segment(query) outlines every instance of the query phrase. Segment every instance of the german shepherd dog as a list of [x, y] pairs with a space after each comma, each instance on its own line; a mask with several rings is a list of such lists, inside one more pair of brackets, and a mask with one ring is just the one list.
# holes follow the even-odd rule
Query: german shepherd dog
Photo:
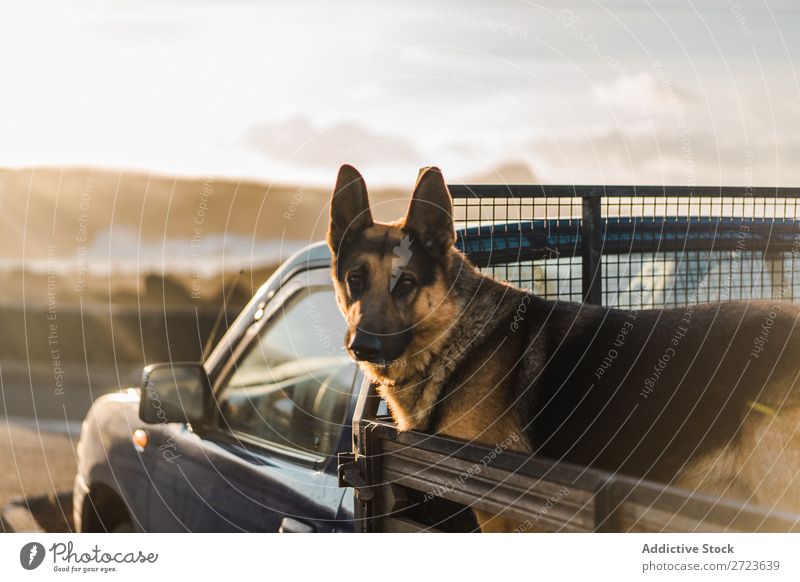
[[[795, 389], [800, 369], [799, 307], [783, 301], [691, 303], [685, 307], [634, 311], [543, 299], [479, 272], [456, 247], [451, 198], [439, 168], [421, 170], [404, 220], [386, 224], [372, 220], [364, 179], [352, 166], [341, 167], [332, 200], [328, 242], [333, 255], [332, 275], [339, 307], [347, 322], [346, 348], [383, 397], [399, 430], [425, 431], [492, 446], [512, 442], [510, 449], [693, 489], [800, 512], [800, 390]], [[476, 512], [482, 531], [513, 531], [515, 524], [505, 518]]]

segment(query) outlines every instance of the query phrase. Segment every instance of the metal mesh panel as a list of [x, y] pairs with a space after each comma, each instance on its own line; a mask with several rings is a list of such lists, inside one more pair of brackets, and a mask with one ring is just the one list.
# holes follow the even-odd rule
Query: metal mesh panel
[[652, 308], [677, 306], [692, 303], [747, 299], [779, 299], [794, 300], [800, 296], [796, 291], [791, 265], [792, 249], [783, 247], [770, 250], [778, 240], [771, 240], [777, 225], [784, 234], [800, 234], [797, 200], [793, 198], [752, 197], [743, 189], [741, 197], [698, 197], [694, 196], [636, 197], [602, 198], [602, 216], [607, 219], [628, 219], [631, 233], [644, 221], [662, 222], [662, 233], [672, 232], [672, 241], [665, 234], [651, 241], [652, 251], [637, 252], [637, 245], [633, 243], [627, 253], [603, 253], [602, 262], [603, 286], [603, 304], [623, 308]]
[[[669, 188], [669, 195], [647, 195], [632, 187], [498, 186], [451, 186], [460, 245], [479, 267], [499, 278], [550, 299], [578, 301], [587, 296], [591, 273], [582, 268], [587, 256], [583, 241], [598, 238], [587, 235], [587, 212], [599, 212], [599, 271], [602, 275], [602, 304], [633, 309], [679, 306], [691, 303], [745, 299], [780, 299], [800, 301], [800, 277], [794, 276], [800, 264], [800, 189], [754, 189]], [[584, 202], [592, 198], [600, 204], [588, 205]]]
[[739, 253], [728, 251], [689, 251], [691, 252], [633, 253], [626, 255], [604, 255], [603, 260], [603, 276], [604, 280], [603, 305], [632, 309], [670, 307], [695, 303], [750, 299], [782, 299], [794, 301], [800, 298], [800, 277], [794, 277], [791, 268], [791, 256], [788, 252], [765, 259], [761, 252], [746, 251]]
[[485, 267], [484, 270], [495, 277], [506, 281], [523, 288], [530, 289], [537, 295], [551, 299], [558, 299], [566, 301], [582, 301], [582, 293], [581, 257], [555, 257], [551, 259], [520, 261], [516, 263], [504, 263]]
[[[538, 295], [551, 299], [580, 301], [582, 296], [581, 261], [576, 239], [571, 246], [559, 244], [557, 240], [545, 240], [550, 235], [566, 234], [576, 236], [579, 231], [582, 211], [581, 199], [573, 196], [542, 196], [511, 197], [500, 192], [498, 196], [486, 197], [467, 196], [454, 198], [454, 216], [457, 227], [466, 229], [463, 239], [489, 241], [486, 251], [492, 251], [493, 257], [489, 258], [479, 256], [476, 262], [487, 272], [498, 278], [523, 288], [530, 288]], [[540, 234], [545, 238], [542, 244], [532, 250], [534, 254], [519, 252], [521, 245], [514, 245], [512, 236], [507, 249], [499, 249], [496, 235], [508, 233], [513, 225], [517, 230], [526, 225], [536, 225]], [[486, 238], [486, 227], [492, 227], [491, 237]], [[475, 260], [475, 253], [467, 253]]]
[[574, 197], [551, 197], [543, 195], [539, 197], [487, 197], [479, 198], [475, 197], [459, 198], [454, 199], [454, 207], [455, 219], [459, 226], [467, 227], [491, 224], [499, 224], [516, 223], [534, 220], [558, 220], [560, 226], [567, 226], [576, 224], [580, 221], [582, 214], [581, 199]]

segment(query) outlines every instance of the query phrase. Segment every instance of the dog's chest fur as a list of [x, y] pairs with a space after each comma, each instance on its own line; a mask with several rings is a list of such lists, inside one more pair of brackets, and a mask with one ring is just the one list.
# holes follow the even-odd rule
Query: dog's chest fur
[[476, 273], [470, 277], [461, 276], [457, 315], [448, 322], [449, 330], [435, 341], [419, 347], [412, 364], [392, 381], [381, 381], [378, 386], [379, 393], [386, 400], [393, 418], [401, 430], [422, 430], [493, 446], [503, 442], [511, 442], [510, 449], [529, 452], [530, 447], [524, 434], [520, 412], [524, 407], [516, 400], [520, 366], [528, 364], [521, 360], [527, 339], [524, 333], [515, 333], [512, 324], [526, 306], [526, 293]]

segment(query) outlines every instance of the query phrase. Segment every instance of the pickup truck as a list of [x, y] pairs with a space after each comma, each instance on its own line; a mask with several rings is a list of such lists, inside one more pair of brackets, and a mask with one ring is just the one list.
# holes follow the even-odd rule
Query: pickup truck
[[[374, 389], [343, 352], [345, 324], [337, 308], [330, 278], [330, 255], [325, 243], [314, 244], [293, 255], [265, 282], [203, 362], [153, 364], [144, 368], [142, 384], [96, 399], [81, 428], [73, 503], [77, 531], [335, 532], [412, 531], [474, 531], [477, 527], [470, 508], [511, 515], [527, 529], [558, 531], [792, 531], [800, 529], [800, 516], [569, 464], [413, 432], [397, 433]], [[665, 188], [542, 186], [453, 186], [459, 245], [478, 266], [545, 296], [631, 307], [685, 303], [691, 292], [685, 266], [697, 264], [699, 255], [720, 280], [732, 253], [753, 253], [780, 271], [782, 277], [728, 280], [739, 292], [726, 297], [786, 295], [783, 270], [797, 237], [797, 189]], [[769, 210], [746, 217], [732, 201], [740, 201], [748, 196], [748, 213], [760, 199]], [[648, 265], [672, 264], [674, 278], [654, 278]], [[751, 247], [739, 249], [745, 222]], [[663, 285], [658, 296], [652, 282]]]
[[361, 378], [356, 366], [346, 358], [343, 346], [344, 322], [337, 309], [330, 279], [330, 256], [325, 244], [315, 244], [299, 252], [285, 262], [258, 291], [203, 363], [155, 364], [144, 369], [142, 386], [106, 395], [95, 400], [82, 425], [73, 498], [74, 523], [78, 531], [332, 532], [353, 530], [354, 496], [338, 485], [336, 453], [351, 448], [351, 419]]

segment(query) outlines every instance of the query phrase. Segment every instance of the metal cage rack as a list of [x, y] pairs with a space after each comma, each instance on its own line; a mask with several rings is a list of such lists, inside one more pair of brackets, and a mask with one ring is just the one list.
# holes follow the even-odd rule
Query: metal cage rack
[[456, 223], [459, 228], [459, 246], [479, 266], [498, 277], [550, 299], [579, 301], [631, 309], [660, 308], [703, 302], [742, 299], [769, 299], [800, 300], [800, 276], [795, 276], [800, 259], [800, 188], [608, 186], [489, 185], [485, 186], [451, 185]]

